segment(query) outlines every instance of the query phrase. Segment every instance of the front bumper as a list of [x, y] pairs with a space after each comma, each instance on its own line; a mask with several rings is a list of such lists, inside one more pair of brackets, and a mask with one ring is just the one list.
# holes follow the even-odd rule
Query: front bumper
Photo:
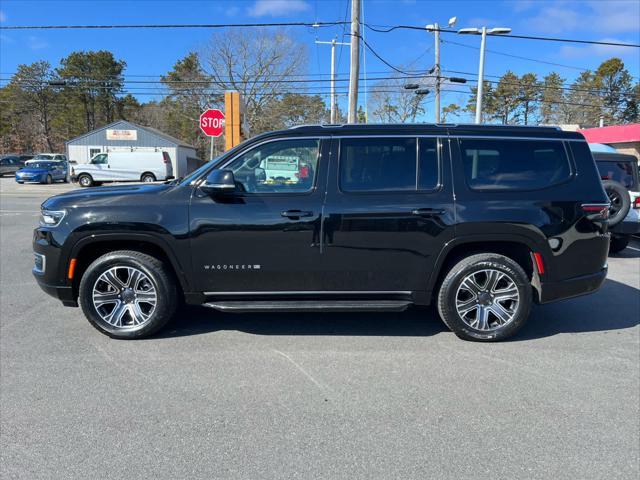
[[34, 276], [39, 286], [44, 292], [53, 297], [61, 301], [64, 306], [77, 307], [78, 304], [71, 286], [64, 286], [52, 285], [46, 284], [41, 276], [34, 272]]
[[16, 174], [15, 178], [16, 182], [31, 182], [40, 183], [44, 182], [46, 176], [42, 175], [18, 175]]
[[608, 269], [605, 265], [603, 269], [595, 273], [572, 278], [556, 282], [541, 282], [539, 294], [540, 299], [539, 303], [547, 303], [559, 300], [571, 298], [592, 293], [599, 289], [606, 279]]
[[34, 231], [33, 250], [37, 257], [41, 257], [40, 259], [36, 258], [32, 271], [33, 276], [42, 290], [49, 295], [59, 300], [66, 306], [78, 306], [77, 302], [76, 293], [71, 283], [66, 277], [66, 264], [60, 247], [60, 243], [54, 239], [50, 231], [45, 228], [38, 228]]

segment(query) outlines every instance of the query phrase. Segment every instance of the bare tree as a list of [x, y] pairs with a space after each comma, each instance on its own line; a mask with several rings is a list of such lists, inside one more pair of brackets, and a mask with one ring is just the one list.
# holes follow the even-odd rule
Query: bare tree
[[277, 31], [260, 29], [238, 29], [214, 34], [202, 54], [202, 61], [205, 72], [210, 76], [212, 85], [222, 90], [236, 90], [241, 94], [245, 107], [245, 121], [252, 135], [269, 129], [270, 119], [266, 107], [284, 93], [296, 91], [300, 88], [286, 81], [304, 72], [307, 61], [306, 48], [284, 30]]
[[424, 106], [426, 95], [416, 95], [414, 91], [406, 90], [403, 88], [406, 81], [401, 78], [380, 81], [373, 86], [373, 92], [370, 97], [370, 103], [369, 110], [374, 121], [385, 123], [398, 123], [415, 122], [418, 115], [424, 113]]

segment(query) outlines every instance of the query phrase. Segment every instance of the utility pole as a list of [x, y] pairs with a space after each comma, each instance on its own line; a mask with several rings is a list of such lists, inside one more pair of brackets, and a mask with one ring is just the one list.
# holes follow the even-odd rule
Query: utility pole
[[350, 77], [349, 86], [348, 109], [348, 123], [356, 123], [357, 119], [357, 111], [359, 68], [360, 27], [360, 0], [352, 0], [351, 17], [351, 31], [350, 54]]
[[434, 26], [435, 46], [435, 71], [434, 69], [435, 77], [435, 122], [440, 124], [441, 118], [441, 85], [440, 76], [441, 72], [440, 67], [440, 31], [439, 24], [435, 22]]
[[315, 41], [316, 44], [331, 44], [331, 63], [330, 86], [330, 123], [333, 124], [337, 123], [336, 112], [335, 80], [335, 49], [336, 45], [349, 45], [349, 43], [338, 42], [334, 39], [331, 41]]

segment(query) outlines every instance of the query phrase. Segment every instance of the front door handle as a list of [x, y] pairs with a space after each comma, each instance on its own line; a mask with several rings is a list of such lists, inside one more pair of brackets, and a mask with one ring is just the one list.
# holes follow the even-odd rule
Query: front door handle
[[281, 216], [296, 220], [302, 217], [311, 217], [314, 213], [310, 211], [292, 210], [287, 210], [289, 211], [283, 211], [281, 212]]
[[430, 208], [417, 208], [419, 209], [415, 209], [411, 212], [413, 215], [425, 217], [430, 217], [443, 215], [446, 211], [444, 209]]

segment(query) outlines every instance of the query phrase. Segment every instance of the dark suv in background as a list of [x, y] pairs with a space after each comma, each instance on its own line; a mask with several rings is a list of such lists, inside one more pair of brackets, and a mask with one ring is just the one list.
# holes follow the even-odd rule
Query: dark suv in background
[[527, 319], [532, 302], [544, 303], [589, 293], [599, 288], [606, 276], [609, 241], [607, 221], [609, 204], [587, 144], [580, 134], [547, 127], [424, 125], [336, 125], [306, 126], [264, 134], [247, 141], [183, 179], [159, 185], [132, 185], [73, 191], [44, 201], [40, 226], [34, 231], [35, 276], [43, 290], [70, 306], [80, 305], [94, 328], [117, 339], [149, 336], [163, 327], [173, 315], [180, 300], [230, 312], [269, 311], [403, 310], [412, 305], [436, 305], [443, 322], [461, 338], [484, 341], [503, 340], [518, 331]]
[[640, 233], [640, 188], [638, 178], [638, 161], [634, 156], [616, 153], [592, 152], [602, 180], [603, 186], [609, 198], [610, 204], [609, 231], [611, 233], [610, 252], [615, 253], [622, 251], [627, 247], [632, 235]]

